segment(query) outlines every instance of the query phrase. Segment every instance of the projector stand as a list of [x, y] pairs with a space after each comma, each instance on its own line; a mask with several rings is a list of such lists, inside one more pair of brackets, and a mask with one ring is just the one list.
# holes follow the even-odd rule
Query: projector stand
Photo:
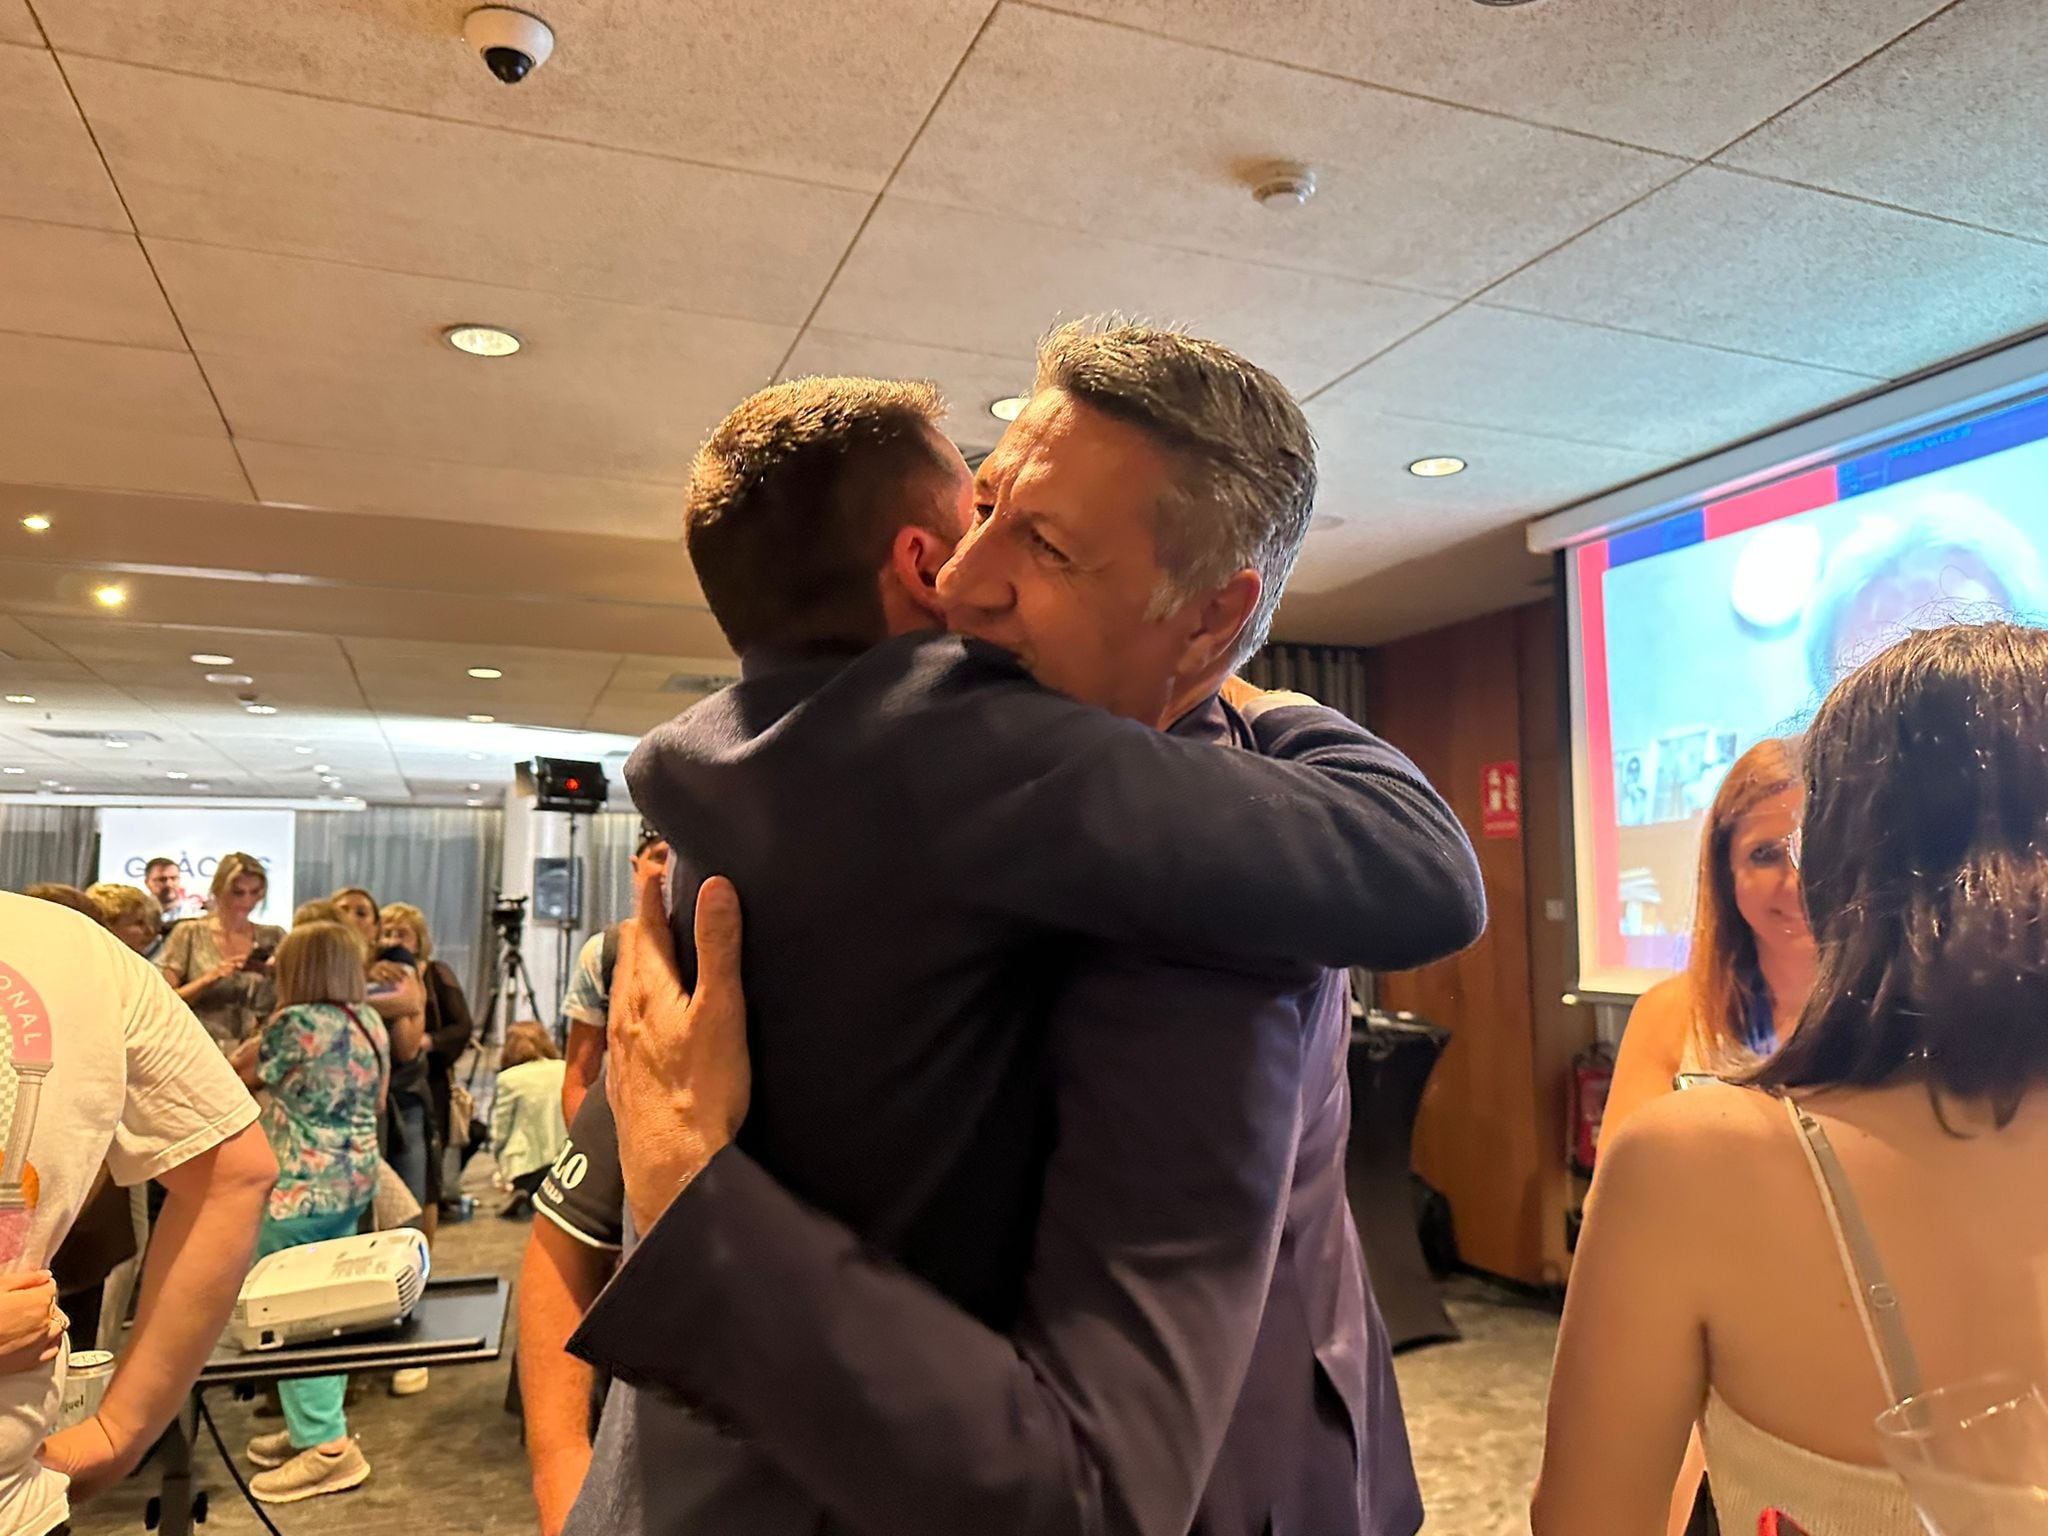
[[151, 1501], [145, 1524], [163, 1536], [193, 1536], [195, 1521], [204, 1521], [208, 1494], [194, 1487], [194, 1456], [204, 1392], [210, 1387], [246, 1385], [358, 1371], [404, 1369], [491, 1361], [499, 1358], [510, 1297], [509, 1282], [493, 1275], [429, 1279], [422, 1299], [409, 1319], [390, 1330], [248, 1353], [223, 1343], [205, 1365], [180, 1411], [157, 1444], [156, 1461], [160, 1469], [160, 1494]]

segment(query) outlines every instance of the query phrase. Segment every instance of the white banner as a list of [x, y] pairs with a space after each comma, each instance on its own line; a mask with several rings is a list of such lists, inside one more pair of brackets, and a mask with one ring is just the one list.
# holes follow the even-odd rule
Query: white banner
[[99, 812], [100, 848], [98, 880], [142, 886], [147, 863], [160, 857], [176, 861], [187, 896], [205, 897], [220, 857], [231, 852], [247, 853], [262, 862], [268, 878], [266, 898], [253, 915], [259, 921], [288, 925], [294, 908], [295, 811], [228, 809], [177, 805], [160, 807], [102, 807]]

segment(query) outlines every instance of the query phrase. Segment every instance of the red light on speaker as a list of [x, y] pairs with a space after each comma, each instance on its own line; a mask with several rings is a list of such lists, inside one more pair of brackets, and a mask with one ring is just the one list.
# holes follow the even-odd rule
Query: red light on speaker
[[581, 788], [580, 780], [574, 777], [569, 777], [564, 782], [564, 786], [565, 790], [571, 793], [575, 793], [580, 792]]

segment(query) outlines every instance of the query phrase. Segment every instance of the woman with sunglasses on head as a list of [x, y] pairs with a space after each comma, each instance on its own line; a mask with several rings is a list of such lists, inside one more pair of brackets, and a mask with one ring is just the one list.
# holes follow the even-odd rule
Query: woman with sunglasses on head
[[[1771, 737], [1753, 746], [1730, 767], [1709, 808], [1701, 839], [1692, 939], [1687, 968], [1642, 994], [1626, 1025], [1600, 1132], [1602, 1151], [1634, 1112], [1687, 1083], [1741, 1074], [1777, 1049], [1781, 1022], [1796, 1019], [1812, 981], [1814, 952], [1792, 852], [1804, 796], [1788, 743]], [[1695, 1437], [1680, 1468], [1666, 1529], [1670, 1536], [1705, 1536], [1715, 1528], [1701, 1483], [1703, 1459]]]
[[1848, 678], [1826, 699], [1806, 740], [1802, 886], [1816, 944], [1816, 976], [1794, 1033], [1743, 1085], [1712, 1084], [1649, 1104], [1631, 1116], [1603, 1157], [1565, 1308], [1533, 1520], [1535, 1534], [1659, 1531], [1690, 1430], [1698, 1422], [1722, 1529], [1747, 1533], [1774, 1507], [1815, 1536], [1916, 1536], [1923, 1529], [1899, 1480], [1884, 1467], [1875, 1418], [1908, 1395], [2001, 1373], [2048, 1381], [2048, 1338], [2038, 1277], [2048, 1266], [2048, 958], [2048, 632], [2001, 624], [1928, 630], [1902, 642]]
[[1691, 949], [1686, 970], [1645, 992], [1627, 1021], [1601, 1131], [1602, 1149], [1635, 1110], [1678, 1087], [1682, 1079], [1740, 1074], [1771, 1054], [1805, 1001], [1814, 970], [1814, 948], [1791, 851], [1804, 799], [1790, 748], [1781, 740], [1766, 738], [1735, 761], [1713, 799], [1702, 834]]

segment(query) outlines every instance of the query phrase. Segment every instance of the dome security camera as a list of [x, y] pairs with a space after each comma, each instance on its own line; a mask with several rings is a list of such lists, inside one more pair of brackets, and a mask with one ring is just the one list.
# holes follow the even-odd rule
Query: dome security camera
[[554, 47], [554, 35], [550, 27], [538, 17], [510, 7], [488, 6], [471, 11], [464, 20], [463, 36], [498, 80], [508, 85], [518, 85], [550, 58]]

